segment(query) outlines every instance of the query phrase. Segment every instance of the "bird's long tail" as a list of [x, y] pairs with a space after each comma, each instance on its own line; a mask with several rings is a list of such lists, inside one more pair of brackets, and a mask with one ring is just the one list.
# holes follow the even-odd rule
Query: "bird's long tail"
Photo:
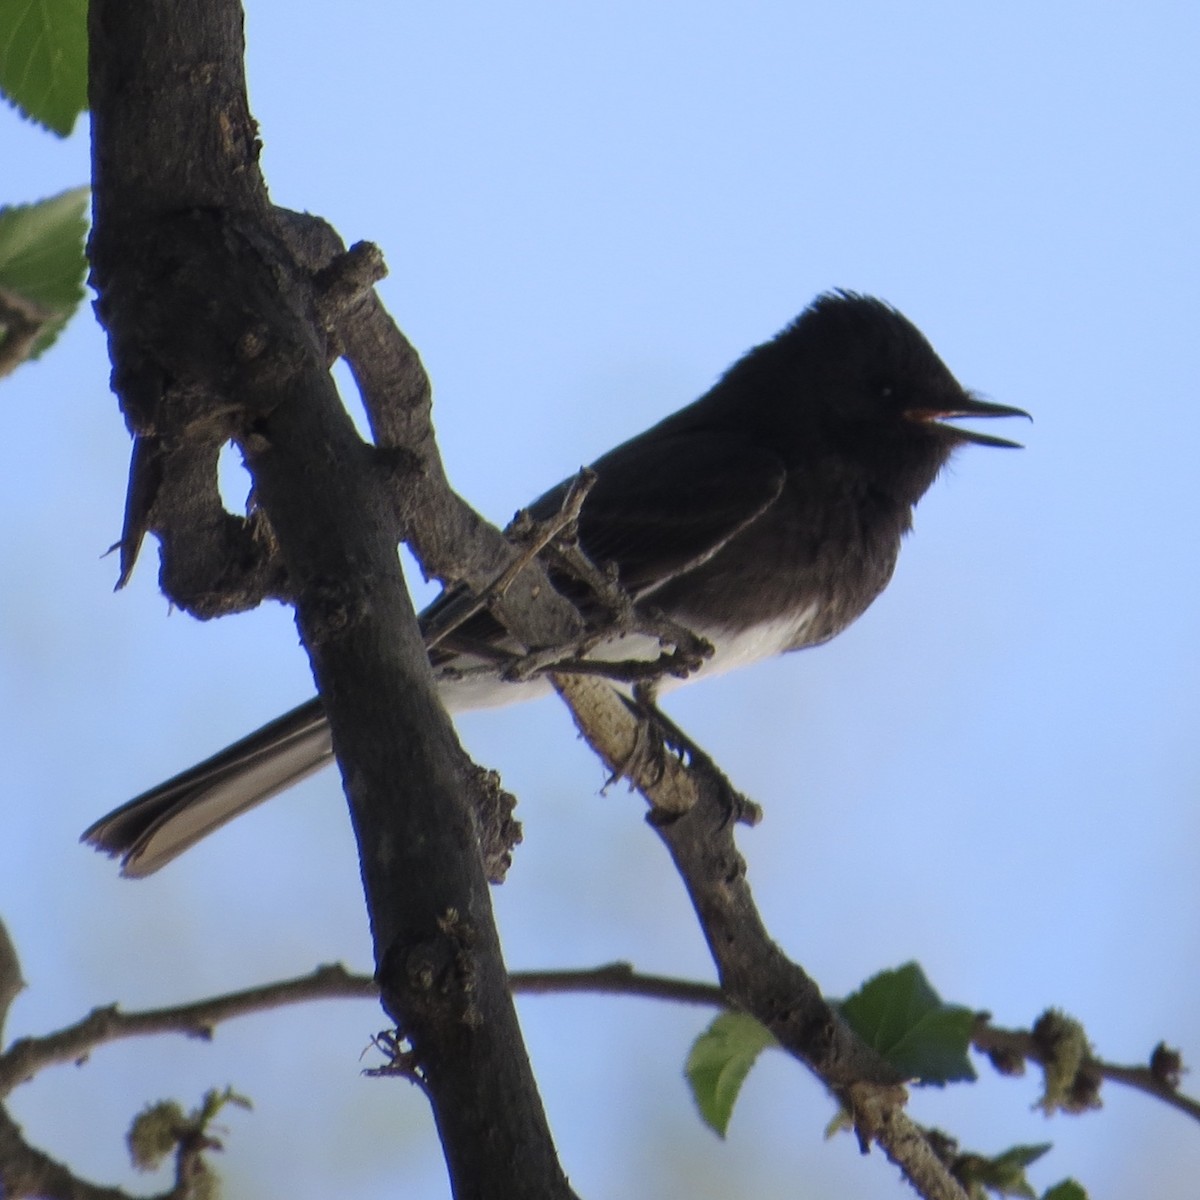
[[81, 840], [121, 860], [122, 875], [140, 878], [155, 872], [216, 828], [331, 762], [332, 748], [325, 712], [319, 698], [313, 698], [200, 763], [126, 803], [85, 830]]

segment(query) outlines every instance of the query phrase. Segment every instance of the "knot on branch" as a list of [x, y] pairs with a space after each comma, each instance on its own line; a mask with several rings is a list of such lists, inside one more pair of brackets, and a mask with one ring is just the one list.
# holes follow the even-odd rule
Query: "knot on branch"
[[371, 242], [359, 241], [344, 252], [339, 251], [328, 264], [317, 269], [312, 274], [317, 311], [323, 326], [340, 348], [341, 340], [337, 335], [338, 327], [350, 310], [369, 295], [374, 285], [387, 276], [387, 267], [381, 250]]
[[476, 930], [456, 909], [450, 907], [438, 917], [436, 933], [425, 937], [402, 937], [393, 942], [381, 959], [377, 975], [385, 1009], [399, 1022], [404, 1013], [404, 1028], [419, 1053], [417, 1030], [434, 1025], [445, 1027], [448, 1023], [477, 1028], [483, 1020], [476, 999]]
[[232, 440], [255, 453], [265, 448], [264, 423], [291, 398], [315, 352], [325, 353], [318, 324], [307, 318], [314, 308], [309, 278], [295, 268], [285, 247], [261, 226], [237, 214], [218, 210], [193, 209], [166, 214], [121, 242], [121, 257], [107, 256], [102, 238], [95, 253], [100, 315], [108, 327], [116, 371], [113, 382], [135, 437], [122, 535], [119, 587], [128, 580], [147, 532], [156, 534], [162, 545], [161, 587], [175, 604], [201, 618], [241, 610], [286, 592], [285, 574], [274, 539], [261, 513], [245, 517], [226, 511], [216, 478], [221, 447]]
[[170, 445], [158, 437], [136, 437], [131, 460], [124, 525], [120, 542], [118, 589], [128, 583], [146, 533], [153, 532], [160, 541], [160, 586], [173, 604], [202, 620], [254, 607], [267, 597], [283, 598], [289, 593], [287, 577], [270, 524], [260, 510], [253, 507], [245, 517], [227, 512], [220, 493], [217, 475], [221, 444], [208, 441]]
[[305, 637], [311, 651], [318, 652], [325, 643], [361, 622], [370, 613], [370, 601], [364, 590], [343, 579], [325, 577], [308, 582], [303, 595], [303, 616]]
[[486, 875], [490, 883], [499, 884], [503, 882], [511, 865], [513, 851], [523, 838], [521, 823], [514, 816], [517, 801], [513, 794], [504, 789], [498, 772], [471, 764], [470, 796], [478, 824], [480, 850]]
[[1099, 1093], [1102, 1077], [1092, 1057], [1091, 1048], [1082, 1025], [1058, 1010], [1049, 1009], [1038, 1018], [1030, 1032], [1044, 1070], [1044, 1093], [1038, 1104], [1047, 1115], [1059, 1110], [1069, 1113], [1078, 1113], [1102, 1106]]

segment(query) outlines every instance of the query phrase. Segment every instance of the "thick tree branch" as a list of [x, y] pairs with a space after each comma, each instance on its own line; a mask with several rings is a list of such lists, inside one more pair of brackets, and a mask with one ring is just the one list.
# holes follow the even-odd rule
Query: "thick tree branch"
[[[395, 507], [396, 535], [408, 541], [426, 574], [450, 585], [463, 582], [475, 596], [488, 596], [499, 618], [526, 647], [568, 644], [582, 632], [582, 622], [572, 606], [555, 592], [542, 566], [530, 555], [521, 560], [520, 551], [494, 526], [484, 520], [450, 488], [438, 454], [431, 419], [431, 386], [419, 356], [384, 308], [374, 290], [345, 287], [345, 271], [360, 271], [361, 246], [345, 251], [341, 238], [326, 222], [310, 215], [275, 209], [279, 230], [298, 261], [316, 278], [326, 300], [322, 308], [333, 344], [350, 366], [366, 410], [378, 452], [375, 461], [385, 477]], [[519, 562], [520, 569], [499, 592], [492, 586]]]
[[[356, 830], [384, 1006], [408, 1038], [433, 1107], [457, 1196], [568, 1196], [519, 1033], [500, 953], [481, 861], [473, 795], [481, 783], [440, 706], [395, 551], [394, 508], [369, 449], [358, 439], [327, 372], [331, 352], [311, 274], [297, 266], [278, 234], [258, 168], [256, 130], [246, 104], [240, 6], [232, 0], [184, 0], [166, 7], [146, 0], [93, 0], [89, 23], [95, 178], [93, 274], [124, 412], [138, 438], [162, 451], [152, 472], [135, 479], [130, 494], [141, 496], [122, 537], [125, 570], [143, 529], [193, 545], [197, 575], [231, 608], [250, 598], [250, 591], [221, 591], [229, 559], [204, 527], [221, 516], [202, 486], [199, 507], [169, 506], [162, 501], [180, 456], [208, 456], [229, 437], [241, 446], [270, 529], [327, 712]], [[401, 475], [431, 449], [420, 445], [395, 458]]]
[[[42, 1200], [134, 1200], [132, 1194], [119, 1189], [93, 1184], [77, 1176], [68, 1168], [26, 1141], [19, 1126], [13, 1121], [4, 1108], [0, 1105], [0, 1184], [4, 1197], [14, 1200], [26, 1197]], [[157, 1196], [138, 1200], [185, 1200], [186, 1192], [177, 1187]]]
[[965, 1195], [922, 1132], [903, 1112], [905, 1094], [896, 1071], [852, 1033], [804, 971], [788, 959], [768, 935], [751, 896], [744, 863], [733, 841], [733, 828], [746, 803], [708, 759], [696, 752], [687, 766], [673, 755], [644, 754], [645, 728], [608, 686], [585, 676], [555, 676], [555, 687], [570, 708], [582, 735], [616, 776], [626, 775], [651, 805], [650, 822], [666, 845], [687, 888], [717, 967], [722, 988], [732, 1002], [764, 1024], [784, 1047], [805, 1063], [841, 1100], [854, 1119], [864, 1149], [874, 1140], [926, 1200], [961, 1200]]
[[786, 1048], [797, 1054], [834, 1090], [855, 1083], [899, 1084], [896, 1071], [859, 1041], [821, 996], [814, 982], [785, 956], [769, 936], [757, 912], [733, 838], [734, 816], [743, 802], [707, 759], [686, 764], [673, 755], [649, 763], [635, 761], [635, 750], [643, 734], [632, 712], [603, 685], [582, 677], [560, 676], [554, 681], [585, 736], [613, 773], [622, 774], [635, 762], [631, 782], [652, 804], [651, 823], [667, 846], [687, 886], [718, 969], [722, 987], [731, 1000], [762, 1022]]

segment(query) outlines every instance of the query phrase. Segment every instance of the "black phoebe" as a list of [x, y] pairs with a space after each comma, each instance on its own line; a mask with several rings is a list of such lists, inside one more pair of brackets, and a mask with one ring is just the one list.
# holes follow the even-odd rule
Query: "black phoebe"
[[[748, 352], [705, 396], [595, 461], [596, 482], [584, 502], [578, 522], [580, 547], [596, 564], [616, 563], [623, 588], [711, 642], [715, 652], [692, 679], [826, 641], [854, 622], [888, 583], [915, 506], [959, 445], [1015, 446], [1013, 442], [941, 423], [947, 417], [1029, 416], [1020, 409], [983, 402], [961, 387], [920, 332], [895, 309], [876, 299], [844, 292], [823, 294], [774, 339]], [[125, 876], [149, 875], [218, 826], [332, 761], [332, 749], [321, 700], [316, 697], [192, 768], [127, 803], [88, 828], [82, 839], [121, 860]], [[483, 611], [432, 653], [443, 699], [451, 712], [501, 703], [548, 691], [545, 678], [510, 684], [499, 678], [496, 652], [506, 648], [504, 630]], [[595, 657], [658, 656], [657, 642], [626, 637], [594, 650]], [[566, 494], [564, 482], [530, 506], [534, 517], [554, 515]], [[445, 604], [446, 593], [421, 615], [426, 622]], [[682, 681], [663, 678], [660, 691]]]

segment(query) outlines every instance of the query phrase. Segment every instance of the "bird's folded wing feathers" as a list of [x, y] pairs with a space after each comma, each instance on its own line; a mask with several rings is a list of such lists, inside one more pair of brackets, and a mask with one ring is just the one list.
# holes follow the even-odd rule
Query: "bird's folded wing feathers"
[[[616, 562], [620, 581], [635, 599], [713, 557], [725, 543], [768, 510], [784, 487], [786, 467], [771, 451], [737, 442], [735, 437], [706, 431], [682, 431], [623, 444], [593, 464], [596, 479], [580, 517], [580, 548], [597, 567]], [[485, 609], [464, 620], [431, 654], [434, 666], [450, 665], [461, 655], [486, 660], [488, 647], [503, 647], [509, 655], [518, 651], [502, 624]], [[553, 585], [579, 607], [585, 619], [596, 616], [595, 598], [582, 583], [552, 569]], [[561, 509], [574, 478], [565, 480], [528, 506], [533, 520], [546, 521]], [[442, 622], [459, 605], [470, 601], [463, 588], [450, 588], [421, 613], [421, 623]], [[678, 463], [690, 467], [685, 483], [680, 487]]]
[[[782, 461], [769, 450], [742, 443], [726, 434], [687, 430], [626, 443], [592, 464], [598, 478], [588, 495], [579, 524], [579, 545], [588, 558], [600, 569], [615, 562], [621, 583], [635, 599], [709, 559], [733, 537], [763, 514], [778, 498], [787, 475]], [[431, 654], [435, 667], [454, 663], [463, 655], [475, 660], [486, 660], [489, 645], [511, 655], [519, 651], [493, 613], [482, 609], [454, 629]], [[596, 615], [596, 599], [581, 582], [552, 569], [554, 586], [577, 605], [586, 619]], [[532, 503], [527, 511], [535, 520], [546, 520], [558, 513], [574, 480], [567, 479]], [[460, 588], [447, 590], [421, 613], [422, 624], [444, 621], [456, 605], [468, 601], [469, 594]], [[690, 469], [681, 482], [679, 466], [682, 462]]]
[[[622, 585], [635, 597], [707, 561], [733, 537], [763, 514], [779, 496], [787, 474], [783, 462], [770, 449], [739, 442], [728, 434], [685, 430], [652, 438], [642, 437], [619, 447], [593, 464], [598, 479], [589, 494], [579, 521], [580, 547], [597, 566], [616, 563]], [[568, 485], [563, 483], [530, 506], [533, 517], [545, 517], [555, 512]]]

